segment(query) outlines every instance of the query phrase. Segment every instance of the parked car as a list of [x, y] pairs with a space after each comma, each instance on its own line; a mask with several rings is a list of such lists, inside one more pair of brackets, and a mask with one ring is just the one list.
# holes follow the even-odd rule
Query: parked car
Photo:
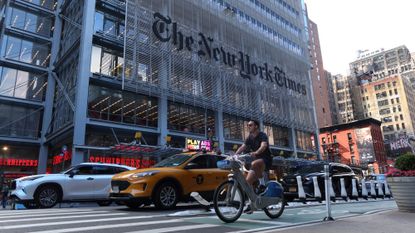
[[43, 174], [23, 177], [13, 181], [11, 186], [11, 197], [15, 199], [17, 203], [21, 203], [27, 208], [51, 208], [60, 202], [73, 201], [96, 201], [100, 206], [110, 205], [109, 193], [112, 175], [122, 172], [135, 169], [136, 168], [121, 165], [98, 163], [82, 163], [62, 173], [56, 174]]
[[[301, 166], [295, 170], [290, 174], [286, 175], [283, 179], [284, 185], [284, 193], [286, 200], [291, 201], [299, 197], [298, 194], [298, 186], [296, 177], [301, 176], [302, 183], [306, 197], [307, 198], [315, 198], [314, 193], [314, 188], [313, 177], [317, 177], [318, 184], [323, 200], [325, 195], [324, 166], [327, 163], [312, 163], [305, 165]], [[336, 196], [340, 196], [341, 192], [340, 179], [344, 178], [346, 190], [349, 197], [352, 193], [352, 179], [357, 179], [356, 175], [350, 167], [346, 165], [338, 163], [329, 163], [329, 172], [332, 179], [333, 188]], [[361, 186], [357, 185], [358, 192], [360, 192], [360, 187]]]
[[[379, 190], [378, 182], [384, 183], [383, 184], [382, 188], [384, 195], [385, 193], [385, 185], [384, 185], [386, 181], [386, 175], [384, 174], [371, 174], [365, 178], [366, 190], [367, 188], [368, 195], [372, 195], [371, 192], [371, 180], [373, 180], [375, 185], [376, 196], [379, 192], [378, 188]], [[389, 185], [388, 186], [389, 188]], [[389, 189], [390, 191], [390, 188]]]
[[223, 170], [217, 168], [217, 162], [227, 157], [213, 154], [196, 152], [187, 152], [173, 155], [150, 168], [134, 170], [121, 173], [114, 176], [111, 183], [112, 187], [110, 195], [111, 199], [124, 203], [130, 208], [138, 208], [144, 205], [154, 204], [158, 209], [169, 209], [174, 208], [179, 201], [184, 201], [189, 200], [191, 192], [198, 192], [207, 200], [211, 199], [214, 191], [222, 182], [226, 181], [229, 171]]

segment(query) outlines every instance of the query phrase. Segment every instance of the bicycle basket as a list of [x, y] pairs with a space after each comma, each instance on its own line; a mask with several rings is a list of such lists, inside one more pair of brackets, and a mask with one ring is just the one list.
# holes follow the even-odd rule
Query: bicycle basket
[[272, 182], [268, 182], [266, 190], [263, 196], [270, 197], [282, 197], [283, 195], [283, 190], [282, 186], [278, 183], [274, 181], [270, 181]]
[[231, 161], [227, 160], [222, 160], [217, 162], [217, 166], [219, 169], [230, 170], [231, 168]]

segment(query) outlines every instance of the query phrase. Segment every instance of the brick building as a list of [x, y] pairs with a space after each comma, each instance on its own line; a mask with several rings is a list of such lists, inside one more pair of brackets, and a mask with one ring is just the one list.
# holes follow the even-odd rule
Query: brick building
[[381, 130], [381, 122], [372, 118], [367, 118], [367, 119], [321, 128], [319, 137], [321, 144], [320, 150], [324, 160], [343, 163], [348, 165], [361, 167], [369, 173], [384, 173], [386, 170], [387, 162], [387, 158]]

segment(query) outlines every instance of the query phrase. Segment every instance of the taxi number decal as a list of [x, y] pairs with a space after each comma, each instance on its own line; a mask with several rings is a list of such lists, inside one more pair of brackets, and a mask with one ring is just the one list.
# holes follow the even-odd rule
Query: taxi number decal
[[204, 180], [204, 179], [203, 175], [198, 175], [196, 178], [196, 183], [198, 184], [202, 184]]

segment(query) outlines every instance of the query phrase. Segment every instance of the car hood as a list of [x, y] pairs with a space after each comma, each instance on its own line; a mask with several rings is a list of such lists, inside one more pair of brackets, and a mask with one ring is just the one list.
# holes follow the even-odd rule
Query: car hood
[[135, 170], [127, 171], [114, 175], [113, 179], [125, 179], [130, 177], [131, 175], [139, 173], [151, 171], [168, 172], [175, 172], [183, 170], [182, 168], [176, 167], [154, 167], [150, 168], [138, 169]]
[[21, 181], [19, 182], [25, 181], [36, 180], [38, 179], [49, 178], [62, 177], [66, 175], [64, 174], [37, 174], [39, 175], [35, 175], [27, 176], [16, 179], [16, 181]]

